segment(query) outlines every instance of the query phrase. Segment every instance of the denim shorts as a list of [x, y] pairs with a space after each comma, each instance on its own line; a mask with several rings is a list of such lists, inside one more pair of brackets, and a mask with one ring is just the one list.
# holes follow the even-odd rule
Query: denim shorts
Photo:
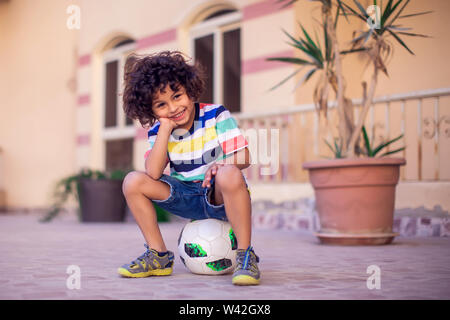
[[[227, 218], [224, 204], [218, 205], [214, 205], [210, 203], [211, 199], [211, 195], [214, 191], [214, 187], [215, 177], [213, 176], [210, 182], [211, 187], [202, 187], [202, 181], [198, 182], [188, 181], [183, 181], [165, 174], [163, 174], [159, 180], [169, 184], [170, 188], [170, 194], [168, 198], [164, 200], [151, 200], [161, 208], [175, 215], [185, 218], [197, 220], [212, 218], [227, 221]], [[247, 189], [248, 185], [246, 181]]]

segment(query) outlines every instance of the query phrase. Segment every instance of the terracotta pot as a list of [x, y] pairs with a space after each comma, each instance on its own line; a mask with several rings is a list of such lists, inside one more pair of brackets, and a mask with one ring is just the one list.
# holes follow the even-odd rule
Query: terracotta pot
[[303, 164], [303, 168], [309, 170], [310, 181], [315, 190], [316, 206], [320, 223], [320, 229], [316, 234], [322, 243], [348, 245], [375, 245], [391, 243], [394, 237], [398, 235], [392, 231], [395, 202], [395, 189], [398, 182], [400, 165], [404, 165], [406, 161], [402, 158], [359, 158], [355, 159], [339, 159], [308, 162]]

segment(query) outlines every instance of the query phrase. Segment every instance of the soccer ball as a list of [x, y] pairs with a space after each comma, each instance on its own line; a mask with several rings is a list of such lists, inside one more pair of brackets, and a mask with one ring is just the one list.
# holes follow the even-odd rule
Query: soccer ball
[[181, 231], [178, 241], [178, 248], [181, 260], [184, 264], [192, 273], [199, 274], [215, 275], [228, 273], [233, 271], [236, 265], [237, 240], [229, 223], [218, 219], [205, 219], [203, 220], [197, 220], [187, 223]]

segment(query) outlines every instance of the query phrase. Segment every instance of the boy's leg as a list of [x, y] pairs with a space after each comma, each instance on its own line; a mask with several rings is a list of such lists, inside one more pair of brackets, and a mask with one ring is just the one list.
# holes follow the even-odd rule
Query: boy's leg
[[129, 173], [125, 178], [123, 184], [123, 191], [129, 207], [149, 247], [161, 252], [166, 252], [167, 250], [160, 231], [157, 221], [157, 214], [151, 199], [158, 200], [163, 200], [168, 198], [170, 194], [170, 189], [169, 185], [163, 182], [155, 180], [143, 172], [134, 171]]
[[224, 203], [227, 217], [234, 231], [237, 238], [238, 246], [236, 261], [237, 265], [234, 271], [232, 281], [233, 285], [258, 285], [260, 282], [260, 273], [257, 264], [259, 260], [250, 244], [251, 244], [251, 202], [245, 181], [239, 168], [233, 165], [220, 167], [216, 174], [214, 187], [215, 205]]
[[215, 176], [214, 191], [214, 199], [215, 205], [225, 204], [226, 213], [229, 221], [237, 238], [238, 245], [238, 249], [247, 249], [251, 243], [251, 202], [245, 181], [239, 168], [233, 165], [225, 165], [227, 166], [220, 167]]

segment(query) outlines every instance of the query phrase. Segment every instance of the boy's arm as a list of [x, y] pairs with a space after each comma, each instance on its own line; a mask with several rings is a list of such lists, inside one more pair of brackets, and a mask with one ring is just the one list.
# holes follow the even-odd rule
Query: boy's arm
[[249, 167], [251, 163], [250, 160], [250, 153], [248, 147], [246, 147], [232, 154], [232, 155], [222, 160], [216, 162], [220, 165], [223, 164], [233, 164], [237, 166], [240, 170], [242, 170]]
[[148, 175], [153, 179], [157, 180], [161, 177], [164, 170], [168, 163], [167, 152], [168, 143], [171, 132], [173, 128], [169, 125], [164, 125], [161, 121], [161, 124], [157, 134], [156, 140], [151, 151], [147, 157], [145, 161], [145, 170]]
[[248, 147], [248, 143], [242, 134], [239, 128], [236, 120], [224, 106], [219, 106], [216, 111], [215, 120], [216, 122], [215, 127], [219, 142], [223, 152], [228, 157], [215, 162], [218, 164], [234, 164], [241, 170], [250, 166], [250, 155]]
[[248, 147], [248, 143], [238, 127], [237, 122], [231, 115], [229, 111], [225, 107], [221, 106], [216, 110], [215, 118], [216, 122], [215, 127], [219, 142], [223, 152], [227, 157], [215, 162], [209, 167], [205, 173], [205, 177], [202, 184], [202, 187], [210, 187], [210, 182], [212, 178], [217, 172], [218, 167], [229, 164], [235, 165], [241, 170], [250, 166], [250, 153]]

